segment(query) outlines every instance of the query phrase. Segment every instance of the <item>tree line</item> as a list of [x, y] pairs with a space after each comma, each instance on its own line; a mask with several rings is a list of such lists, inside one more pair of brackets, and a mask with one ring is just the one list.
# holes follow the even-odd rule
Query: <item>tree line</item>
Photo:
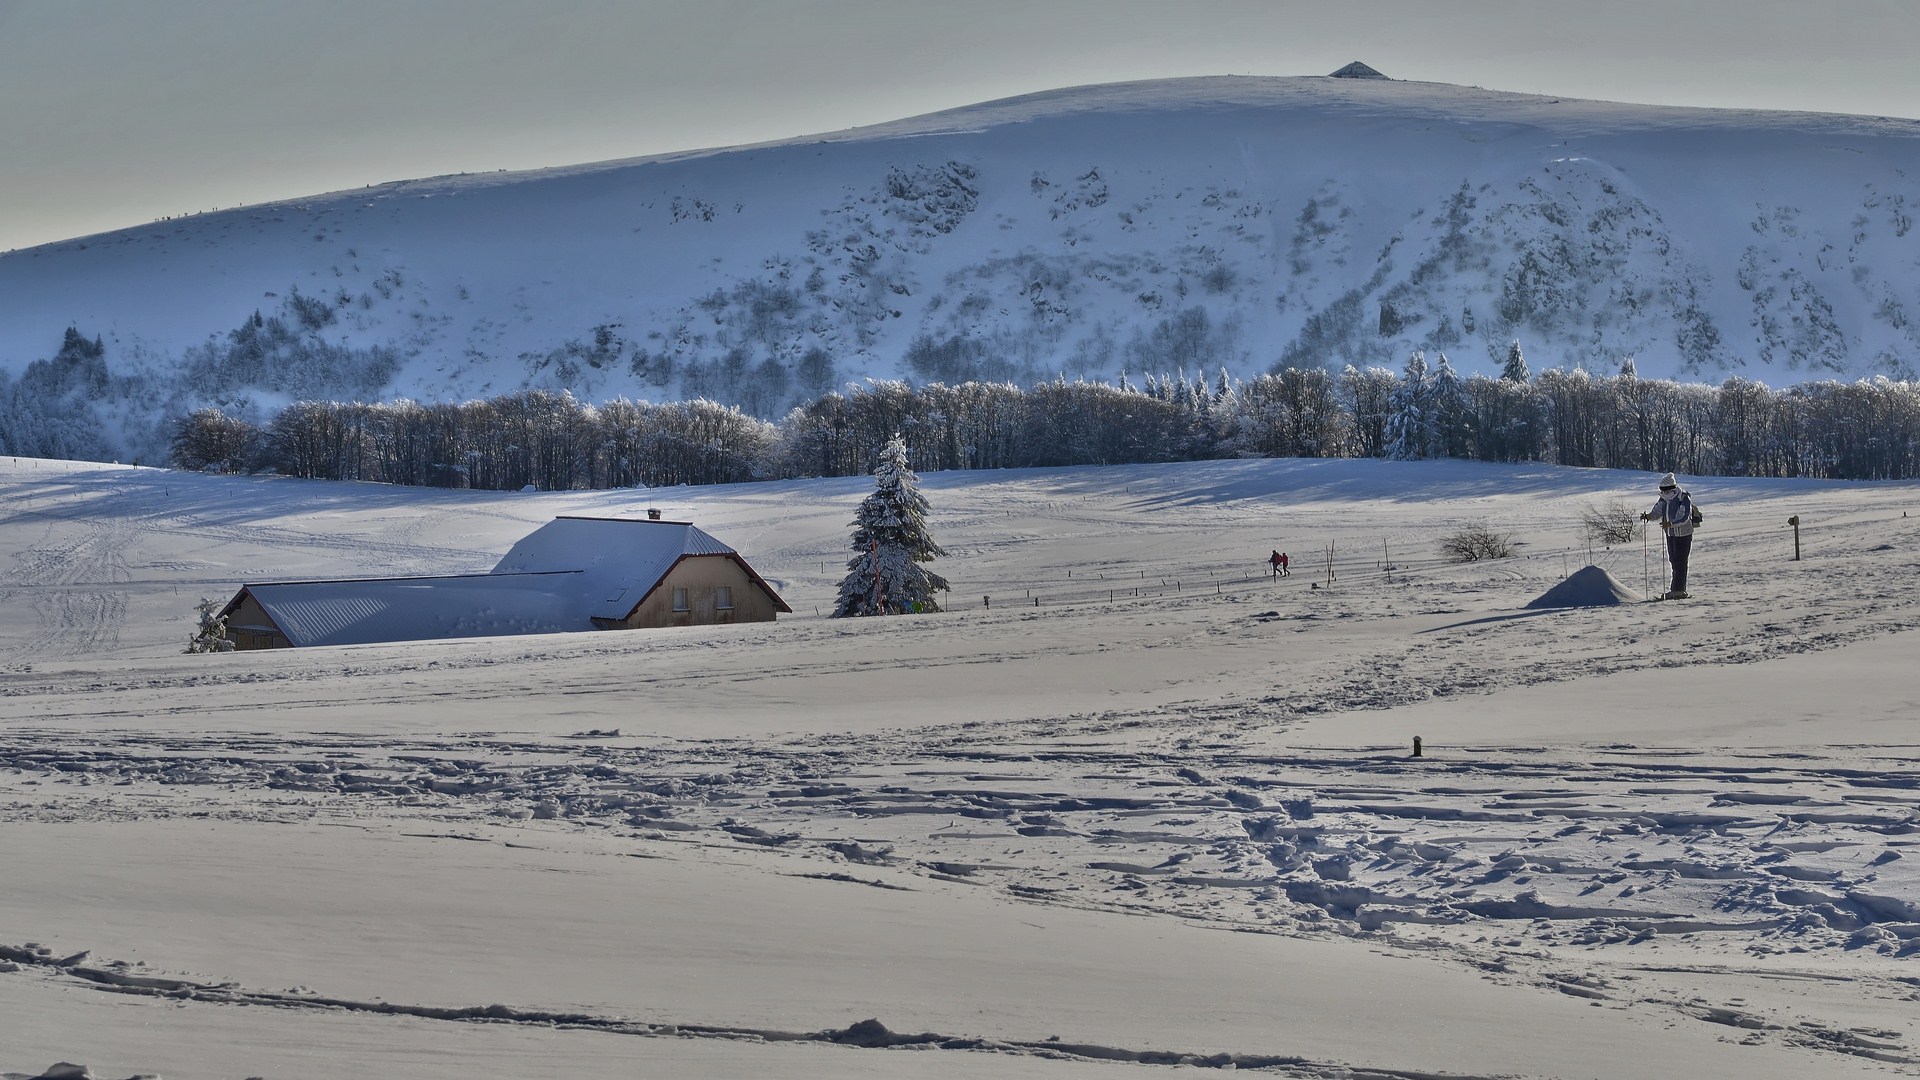
[[444, 487], [567, 490], [866, 474], [891, 437], [905, 437], [915, 471], [1146, 463], [1236, 457], [1454, 458], [1713, 475], [1875, 480], [1920, 478], [1920, 384], [1884, 379], [1809, 383], [1778, 390], [1736, 375], [1716, 386], [1637, 377], [1630, 362], [1614, 376], [1560, 369], [1530, 374], [1516, 342], [1500, 377], [1457, 375], [1442, 355], [1434, 366], [1416, 353], [1404, 368], [1285, 368], [1243, 381], [1228, 377], [1149, 376], [1141, 386], [1055, 379], [1025, 389], [1011, 384], [877, 381], [814, 398], [773, 423], [711, 401], [584, 403], [563, 392], [524, 390], [481, 401], [442, 404], [299, 401], [258, 425], [209, 408], [179, 419], [171, 446], [175, 466]]

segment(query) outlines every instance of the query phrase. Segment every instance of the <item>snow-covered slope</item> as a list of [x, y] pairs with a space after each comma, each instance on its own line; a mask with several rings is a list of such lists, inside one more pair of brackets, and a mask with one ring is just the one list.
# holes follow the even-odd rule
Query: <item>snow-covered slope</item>
[[[706, 395], [775, 416], [796, 400], [862, 376], [1016, 379], [1225, 368], [1243, 375], [1283, 364], [1400, 363], [1412, 349], [1443, 350], [1460, 370], [1495, 370], [1510, 339], [1522, 339], [1533, 366], [1613, 370], [1633, 356], [1641, 374], [1717, 380], [1731, 371], [1777, 384], [1920, 368], [1920, 238], [1910, 227], [1920, 196], [1920, 123], [1900, 119], [1629, 106], [1385, 80], [1219, 77], [1071, 88], [814, 138], [533, 172], [440, 177], [197, 216], [0, 255], [0, 366], [13, 373], [55, 353], [68, 326], [105, 344], [105, 362], [132, 417], [208, 403], [269, 405], [291, 396], [463, 398], [540, 385], [585, 397]], [[257, 312], [256, 343], [233, 339]]]
[[[505, 494], [0, 458], [0, 462], [0, 1080], [75, 1061], [99, 1077], [470, 1080], [781, 1077], [796, 1080], [1187, 1080], [1231, 1068], [1293, 1080], [1529, 1077], [1736, 1080], [1920, 1077], [1920, 770], [1913, 661], [1920, 648], [1920, 483], [1702, 478], [1690, 602], [1527, 607], [1587, 563], [1642, 596], [1664, 584], [1659, 538], [1603, 549], [1586, 539], [1589, 509], [1651, 504], [1649, 473], [1450, 461], [1261, 459], [1095, 468], [939, 472], [922, 478], [949, 609], [922, 617], [829, 619], [867, 477], [628, 491]], [[735, 545], [796, 609], [769, 623], [184, 656], [197, 601], [257, 580], [482, 571], [555, 515], [617, 515], [649, 504]], [[1453, 564], [1435, 542], [1472, 522], [1514, 534], [1516, 557]], [[1295, 556], [1291, 576], [1268, 576], [1273, 548]]]

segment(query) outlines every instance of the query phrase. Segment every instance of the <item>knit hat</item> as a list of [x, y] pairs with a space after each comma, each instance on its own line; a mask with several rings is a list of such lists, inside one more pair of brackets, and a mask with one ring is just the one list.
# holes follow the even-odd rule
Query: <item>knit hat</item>
[[1670, 472], [1663, 475], [1659, 483], [1659, 488], [1663, 490], [1673, 489], [1677, 486], [1676, 479], [1673, 473]]

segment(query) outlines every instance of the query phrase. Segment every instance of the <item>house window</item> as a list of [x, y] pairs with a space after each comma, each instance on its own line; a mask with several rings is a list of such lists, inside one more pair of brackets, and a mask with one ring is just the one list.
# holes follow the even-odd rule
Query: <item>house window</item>
[[677, 587], [673, 589], [673, 610], [677, 612], [684, 612], [689, 610], [688, 591], [685, 587]]
[[731, 586], [717, 586], [716, 591], [716, 608], [722, 610], [730, 610], [734, 607]]

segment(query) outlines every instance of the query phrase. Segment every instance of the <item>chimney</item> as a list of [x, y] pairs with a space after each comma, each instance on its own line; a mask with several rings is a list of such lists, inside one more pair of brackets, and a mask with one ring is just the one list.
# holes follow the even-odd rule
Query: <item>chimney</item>
[[657, 521], [661, 519], [662, 513], [660, 509], [651, 507], [647, 509], [647, 515], [648, 519]]

